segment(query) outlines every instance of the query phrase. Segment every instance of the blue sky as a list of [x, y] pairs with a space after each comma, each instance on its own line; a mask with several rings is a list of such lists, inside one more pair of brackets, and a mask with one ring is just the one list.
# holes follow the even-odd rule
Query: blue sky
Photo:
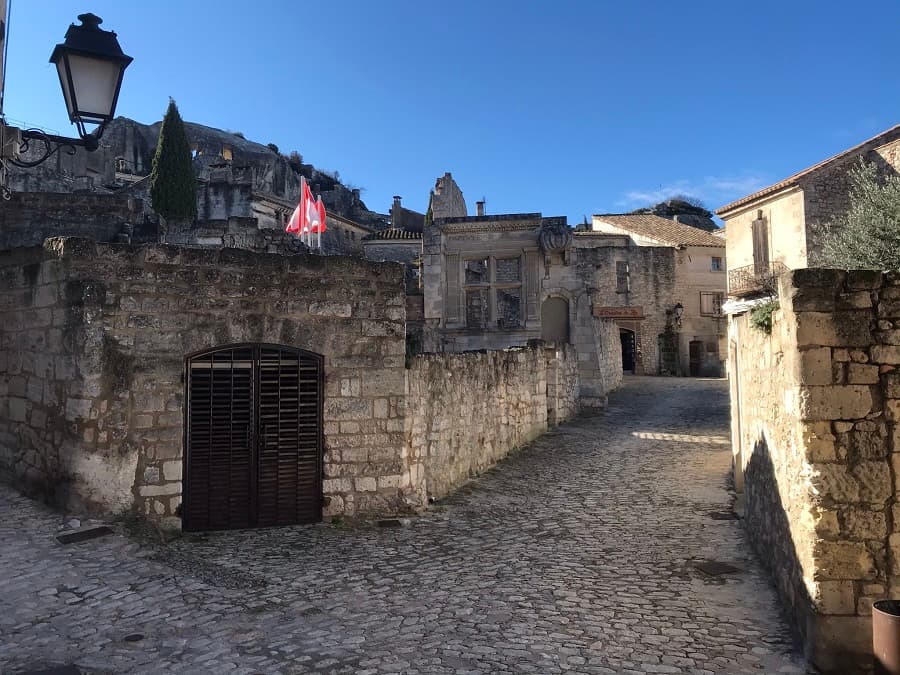
[[714, 208], [773, 182], [900, 122], [900, 91], [896, 49], [900, 4], [897, 0], [847, 1], [767, 0], [595, 1], [469, 0], [447, 3], [398, 0], [303, 3], [289, 1], [167, 0], [141, 4], [117, 0], [12, 0], [5, 111], [8, 118], [71, 134], [50, 53], [78, 13], [93, 11], [135, 60], [126, 73], [117, 113], [148, 123], [160, 119], [172, 95], [185, 119], [245, 133], [247, 138], [297, 151], [319, 168], [339, 171], [343, 180], [361, 188], [369, 209], [387, 211], [393, 194], [403, 195], [407, 207], [424, 210], [434, 178], [450, 170], [463, 190], [472, 213], [475, 200], [485, 196], [489, 213], [538, 211], [579, 222], [584, 214], [628, 211], [681, 191]]

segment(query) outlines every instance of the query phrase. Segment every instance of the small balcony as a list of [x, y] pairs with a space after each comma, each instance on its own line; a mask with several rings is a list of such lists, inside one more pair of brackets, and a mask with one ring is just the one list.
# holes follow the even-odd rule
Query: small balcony
[[750, 265], [733, 269], [728, 271], [728, 295], [732, 297], [745, 297], [754, 295], [771, 294], [777, 293], [778, 278], [790, 270], [783, 262], [769, 262], [767, 263]]

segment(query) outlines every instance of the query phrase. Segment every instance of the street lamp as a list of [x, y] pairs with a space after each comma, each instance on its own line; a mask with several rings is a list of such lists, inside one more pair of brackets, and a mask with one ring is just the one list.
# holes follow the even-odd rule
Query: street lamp
[[[4, 125], [0, 131], [0, 148], [3, 152], [0, 161], [7, 161], [15, 166], [27, 168], [39, 165], [61, 148], [67, 148], [68, 154], [74, 154], [76, 147], [82, 147], [89, 151], [95, 151], [107, 123], [113, 119], [125, 68], [134, 60], [123, 53], [115, 32], [99, 29], [102, 18], [90, 13], [78, 15], [81, 25], [72, 24], [67, 31], [64, 42], [55, 46], [49, 61], [56, 66], [70, 121], [76, 125], [80, 139], [51, 135], [39, 129], [22, 130]], [[43, 155], [33, 160], [25, 160], [20, 157], [29, 151], [31, 141], [42, 143], [44, 147]], [[88, 132], [86, 125], [97, 125], [93, 132]]]
[[[124, 72], [133, 59], [123, 53], [114, 32], [100, 29], [101, 18], [91, 13], [78, 15], [82, 26], [71, 25], [66, 34], [64, 43], [56, 45], [49, 60], [56, 65], [70, 120], [75, 123], [83, 140], [92, 135], [95, 141], [102, 135], [105, 124], [113, 119]], [[94, 134], [88, 134], [84, 124], [99, 124]]]
[[675, 322], [675, 327], [681, 328], [681, 321], [684, 309], [683, 305], [679, 302], [674, 306], [673, 311]]

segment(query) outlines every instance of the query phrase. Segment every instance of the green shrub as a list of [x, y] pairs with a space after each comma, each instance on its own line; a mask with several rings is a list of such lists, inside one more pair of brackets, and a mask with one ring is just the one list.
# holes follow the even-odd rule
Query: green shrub
[[771, 334], [773, 322], [773, 313], [778, 310], [780, 306], [778, 300], [771, 300], [763, 304], [758, 305], [752, 308], [750, 312], [750, 322], [753, 327], [767, 334]]

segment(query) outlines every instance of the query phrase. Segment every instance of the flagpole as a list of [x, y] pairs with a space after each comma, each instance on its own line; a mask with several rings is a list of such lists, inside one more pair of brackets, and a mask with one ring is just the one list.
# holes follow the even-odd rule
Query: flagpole
[[303, 207], [305, 195], [305, 178], [301, 173], [300, 196], [299, 204], [300, 208], [300, 234], [301, 242], [308, 246], [308, 242], [305, 241], [304, 220], [304, 216], [305, 216]]

